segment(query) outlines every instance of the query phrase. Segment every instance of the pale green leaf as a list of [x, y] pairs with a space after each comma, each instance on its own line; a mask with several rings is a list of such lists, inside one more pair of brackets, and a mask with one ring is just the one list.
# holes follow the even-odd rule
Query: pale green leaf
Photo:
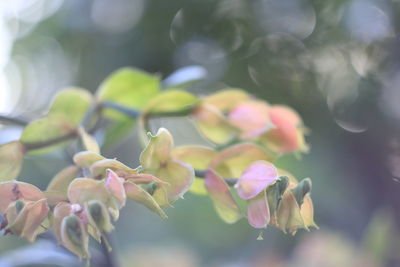
[[24, 146], [20, 142], [16, 141], [15, 142], [11, 142], [0, 146], [0, 181], [8, 181], [17, 178], [20, 172], [22, 165], [25, 152]]

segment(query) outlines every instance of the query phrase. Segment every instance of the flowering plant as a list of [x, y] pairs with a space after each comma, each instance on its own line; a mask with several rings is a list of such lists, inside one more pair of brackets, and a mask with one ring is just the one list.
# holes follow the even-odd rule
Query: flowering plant
[[[188, 191], [211, 198], [217, 213], [226, 223], [233, 223], [245, 217], [252, 227], [263, 229], [270, 225], [292, 234], [302, 228], [317, 227], [313, 219], [313, 204], [310, 197], [311, 181], [308, 177], [299, 182], [288, 172], [277, 168], [273, 163], [284, 153], [302, 153], [308, 150], [304, 140], [305, 128], [299, 115], [289, 107], [269, 104], [252, 96], [240, 89], [226, 89], [205, 97], [198, 97], [182, 89], [167, 89], [160, 91], [160, 81], [158, 77], [132, 68], [123, 68], [110, 75], [99, 87], [95, 95], [81, 88], [67, 88], [56, 95], [47, 113], [43, 118], [27, 123], [19, 140], [0, 145], [0, 198], [1, 228], [4, 234], [14, 234], [31, 241], [44, 232], [52, 229], [59, 244], [63, 246], [82, 259], [90, 259], [89, 236], [108, 247], [107, 233], [114, 230], [113, 222], [118, 220], [120, 211], [128, 200], [136, 201], [166, 219], [166, 209], [182, 197]], [[59, 171], [50, 182], [44, 191], [35, 186], [18, 180], [24, 156], [45, 153], [70, 146], [78, 147], [71, 165]], [[161, 127], [155, 134], [151, 134], [150, 122], [153, 118], [184, 116], [192, 119], [202, 136], [210, 142], [210, 146], [187, 145], [174, 147], [173, 137], [167, 129]], [[130, 131], [134, 122], [137, 122], [144, 148], [140, 155], [140, 165], [132, 168], [115, 159], [108, 159], [101, 155], [101, 150], [114, 144]], [[104, 138], [94, 138], [100, 130]]]

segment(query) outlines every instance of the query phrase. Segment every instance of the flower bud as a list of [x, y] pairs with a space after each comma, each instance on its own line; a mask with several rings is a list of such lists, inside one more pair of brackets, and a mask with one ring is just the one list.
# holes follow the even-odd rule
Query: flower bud
[[61, 232], [62, 244], [68, 249], [79, 257], [84, 259], [89, 257], [88, 244], [89, 241], [87, 232], [83, 224], [78, 216], [74, 214], [67, 216], [63, 219], [61, 228]]
[[87, 213], [89, 221], [91, 225], [96, 227], [98, 231], [102, 232], [103, 231], [107, 232], [111, 232], [114, 228], [112, 224], [111, 223], [110, 215], [105, 205], [101, 202], [97, 200], [91, 200], [87, 205]]

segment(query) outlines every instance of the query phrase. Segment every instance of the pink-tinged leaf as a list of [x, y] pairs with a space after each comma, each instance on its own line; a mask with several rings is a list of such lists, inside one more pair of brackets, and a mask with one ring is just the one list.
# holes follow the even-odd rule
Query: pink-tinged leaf
[[277, 227], [281, 229], [284, 233], [288, 232], [294, 235], [298, 229], [308, 229], [304, 222], [303, 218], [300, 211], [300, 208], [291, 190], [286, 190], [282, 198], [280, 206], [279, 206], [277, 215], [278, 219], [278, 223]]
[[80, 167], [87, 168], [88, 168], [96, 162], [102, 160], [106, 159], [105, 158], [97, 153], [88, 151], [83, 151], [74, 155], [73, 160], [76, 165]]
[[158, 184], [153, 194], [153, 197], [157, 202], [160, 206], [166, 206], [171, 204], [184, 195], [188, 190], [193, 182], [194, 178], [194, 172], [193, 168], [189, 165], [181, 161], [175, 160], [170, 160], [162, 167], [156, 171], [155, 176], [168, 184]]
[[90, 168], [91, 177], [96, 178], [103, 178], [105, 177], [107, 173], [106, 174], [107, 169], [110, 169], [114, 171], [119, 177], [126, 178], [124, 177], [129, 177], [129, 175], [133, 175], [137, 174], [136, 170], [133, 169], [118, 161], [114, 159], [104, 159], [94, 163]]
[[233, 197], [229, 187], [221, 176], [217, 174], [214, 170], [211, 169], [207, 171], [205, 178], [205, 185], [212, 200], [218, 214], [225, 222], [230, 224], [234, 223], [242, 217], [240, 209], [238, 205]]
[[270, 213], [268, 204], [266, 196], [266, 192], [265, 190], [261, 192], [254, 198], [248, 200], [247, 205], [247, 214], [248, 220], [250, 225], [256, 228], [266, 228], [270, 220]]
[[164, 128], [160, 128], [155, 136], [149, 135], [150, 139], [146, 147], [142, 152], [140, 156], [140, 162], [143, 168], [147, 170], [157, 170], [169, 160], [171, 156], [171, 152], [173, 147], [173, 139], [171, 135], [168, 130]]
[[278, 179], [278, 171], [272, 163], [265, 161], [256, 161], [249, 166], [243, 173], [238, 180], [235, 186], [237, 190], [239, 197], [243, 199], [249, 199], [253, 198], [257, 195], [267, 187]]
[[269, 111], [269, 115], [273, 121], [282, 120], [296, 127], [301, 126], [302, 122], [302, 121], [298, 113], [289, 107], [280, 105], [274, 105], [270, 107]]
[[304, 223], [306, 227], [313, 227], [318, 229], [319, 228], [314, 221], [314, 211], [313, 204], [311, 198], [309, 194], [308, 194], [304, 197], [303, 202], [302, 206], [301, 204], [300, 212], [302, 216]]
[[76, 178], [70, 183], [68, 190], [68, 197], [69, 201], [73, 204], [79, 204], [83, 205], [86, 201], [93, 200], [98, 200], [104, 203], [108, 203], [110, 198], [110, 194], [104, 185], [104, 181], [99, 181], [91, 179], [85, 178]]
[[43, 192], [35, 186], [24, 182], [11, 181], [7, 182], [0, 183], [0, 212], [4, 212], [6, 210], [10, 203], [18, 199], [28, 201], [37, 201], [41, 199], [45, 198]]
[[[172, 157], [185, 162], [192, 166], [194, 169], [201, 170], [206, 170], [208, 167], [212, 159], [217, 153], [216, 151], [208, 147], [200, 146], [192, 145], [194, 146], [182, 146], [174, 148], [172, 153]], [[207, 191], [204, 185], [204, 178], [196, 178], [193, 183], [189, 190], [192, 193], [200, 195], [207, 195]]]
[[269, 130], [275, 126], [271, 122], [269, 114], [269, 106], [264, 102], [262, 101], [252, 100], [249, 101], [243, 102], [238, 105], [229, 113], [228, 118], [230, 123], [241, 131], [241, 138], [246, 139], [253, 138]]
[[167, 218], [167, 216], [163, 210], [161, 209], [159, 205], [151, 195], [146, 191], [138, 185], [128, 180], [124, 183], [124, 187], [128, 198], [142, 204], [148, 208], [150, 210], [156, 213], [162, 218]]
[[57, 205], [58, 203], [63, 202], [67, 202], [68, 200], [67, 194], [66, 192], [54, 191], [45, 191], [43, 192], [47, 200], [48, 205], [51, 207], [53, 207]]
[[308, 147], [306, 143], [305, 143], [303, 130], [301, 127], [302, 122], [300, 118], [297, 113], [291, 109], [287, 107], [281, 106], [272, 106], [270, 109], [269, 115], [273, 124], [275, 125], [275, 128], [264, 134], [261, 138], [261, 142], [265, 145], [270, 149], [276, 152], [281, 153], [289, 153], [297, 151], [308, 152]]
[[111, 194], [118, 202], [119, 209], [120, 208], [121, 208], [125, 205], [126, 201], [126, 197], [125, 190], [123, 185], [124, 181], [124, 179], [120, 178], [117, 174], [110, 169], [108, 169], [107, 172], [107, 177], [105, 181], [105, 186]]
[[41, 224], [47, 216], [49, 209], [45, 198], [40, 200], [35, 202], [25, 202], [22, 209], [20, 211], [17, 209], [16, 202], [10, 205], [6, 212], [6, 216], [8, 223], [7, 230], [11, 231], [14, 234], [18, 235], [27, 239], [28, 241], [33, 242], [39, 232], [39, 228]]
[[53, 213], [53, 225], [54, 233], [55, 235], [59, 245], [62, 244], [61, 231], [61, 225], [64, 218], [69, 215], [72, 214], [73, 210], [70, 203], [62, 202], [55, 206]]
[[133, 182], [136, 184], [147, 184], [152, 182], [156, 182], [160, 184], [170, 184], [167, 182], [163, 181], [156, 177], [150, 174], [145, 173], [135, 174], [131, 173], [133, 174], [130, 174], [125, 177], [124, 178]]
[[224, 112], [230, 110], [240, 103], [242, 102], [250, 99], [250, 95], [246, 92], [242, 90], [238, 89], [226, 89], [213, 94], [212, 94], [208, 96], [203, 99], [203, 103], [214, 106], [215, 107], [219, 110]]
[[38, 201], [27, 204], [27, 216], [26, 216], [23, 230], [20, 236], [25, 238], [32, 243], [35, 239], [38, 233], [39, 228], [41, 227], [41, 223], [46, 219], [49, 211], [49, 208], [46, 199], [43, 199]]
[[219, 144], [224, 144], [232, 140], [238, 133], [237, 129], [229, 124], [229, 123], [222, 112], [213, 106], [205, 104], [201, 104], [196, 108], [192, 111], [192, 117], [198, 130], [202, 135], [205, 139], [209, 140], [214, 143]]
[[268, 153], [261, 147], [255, 144], [251, 143], [240, 143], [223, 150], [216, 155], [210, 163], [210, 167], [216, 170], [221, 175], [224, 177], [240, 177], [250, 164], [258, 160], [265, 160], [271, 162], [274, 160], [274, 157]]

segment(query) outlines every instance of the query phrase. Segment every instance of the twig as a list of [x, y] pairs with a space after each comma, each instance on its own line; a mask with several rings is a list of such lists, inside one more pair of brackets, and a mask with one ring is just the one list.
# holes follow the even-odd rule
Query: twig
[[[206, 172], [207, 171], [201, 170], [195, 170], [195, 175], [197, 178], [201, 178], [201, 179], [205, 178]], [[229, 185], [232, 186], [236, 184], [238, 180], [238, 178], [224, 178], [225, 182]]]
[[4, 122], [21, 126], [24, 126], [28, 124], [28, 121], [25, 120], [20, 118], [12, 117], [4, 115], [0, 115], [0, 121]]
[[108, 267], [118, 267], [119, 265], [116, 255], [114, 251], [109, 249], [112, 245], [112, 240], [111, 235], [107, 234], [109, 233], [104, 233], [104, 235], [105, 237], [100, 238], [102, 239], [101, 246], [101, 250], [104, 256], [104, 265]]

